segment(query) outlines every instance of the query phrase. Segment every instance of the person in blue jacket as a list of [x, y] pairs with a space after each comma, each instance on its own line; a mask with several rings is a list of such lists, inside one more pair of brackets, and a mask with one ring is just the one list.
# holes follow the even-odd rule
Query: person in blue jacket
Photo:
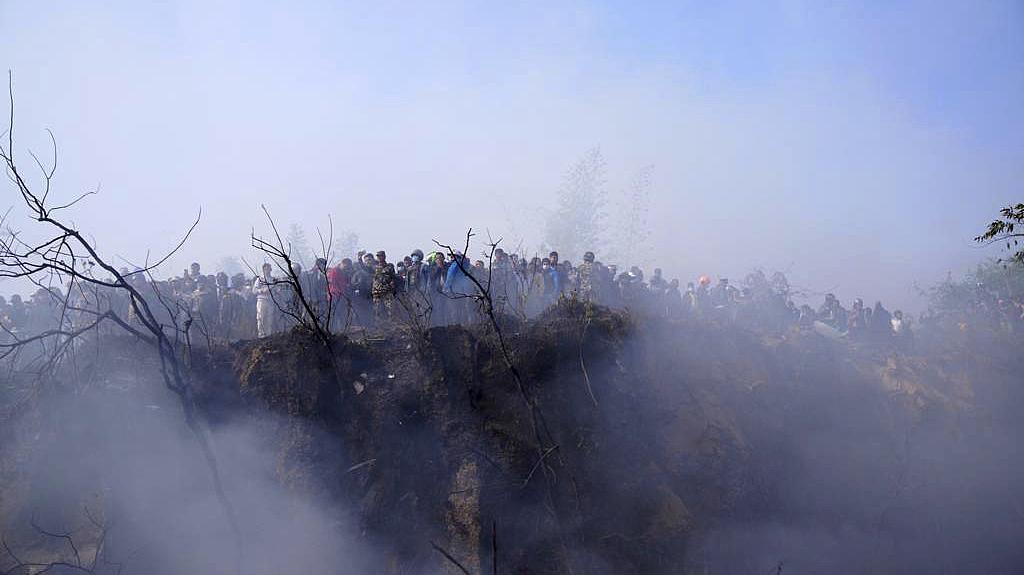
[[471, 265], [464, 255], [456, 253], [448, 268], [443, 290], [450, 295], [455, 297], [470, 296], [476, 295], [476, 287], [467, 274], [471, 271]]
[[456, 253], [452, 261], [449, 265], [444, 285], [444, 291], [450, 299], [448, 308], [450, 312], [449, 323], [460, 323], [470, 321], [473, 298], [477, 293], [477, 288], [468, 275], [471, 271], [471, 264], [463, 254]]

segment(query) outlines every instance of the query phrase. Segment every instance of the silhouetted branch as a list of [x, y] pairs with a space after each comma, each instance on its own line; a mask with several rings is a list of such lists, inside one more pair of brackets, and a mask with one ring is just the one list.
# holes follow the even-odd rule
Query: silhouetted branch
[[456, 559], [448, 552], [443, 548], [431, 541], [430, 543], [433, 548], [441, 554], [451, 563], [457, 567], [460, 571], [466, 575], [471, 575], [470, 571], [465, 567]]
[[46, 536], [65, 540], [71, 549], [75, 559], [76, 565], [81, 566], [82, 564], [80, 555], [77, 547], [75, 544], [70, 532], [55, 533], [47, 530], [38, 525], [33, 517], [30, 523], [33, 528], [40, 533]]
[[[121, 563], [109, 561], [104, 555], [108, 528], [106, 524], [95, 517], [86, 506], [85, 514], [89, 521], [98, 532], [98, 540], [91, 561], [85, 563], [71, 531], [55, 532], [42, 527], [33, 519], [29, 522], [36, 532], [46, 537], [62, 540], [70, 549], [73, 560], [62, 557], [53, 561], [37, 561], [24, 559], [15, 552], [4, 538], [0, 538], [0, 543], [12, 565], [3, 571], [3, 575], [13, 575], [17, 573], [30, 573], [37, 574], [55, 572], [66, 572], [83, 573], [91, 575], [119, 575], [123, 567]], [[96, 568], [100, 563], [111, 568], [100, 571]]]
[[254, 230], [251, 234], [251, 246], [269, 257], [284, 275], [282, 279], [270, 283], [273, 285], [287, 285], [301, 309], [297, 311], [288, 306], [283, 306], [277, 301], [271, 288], [271, 296], [279, 309], [309, 331], [315, 334], [324, 344], [330, 346], [332, 339], [329, 326], [311, 304], [308, 295], [304, 291], [301, 278], [296, 273], [289, 249], [282, 238], [273, 219], [265, 205], [260, 204], [273, 233], [273, 240], [266, 240], [256, 235]]
[[492, 575], [497, 575], [498, 571], [498, 545], [496, 521], [492, 519], [492, 534], [491, 543], [492, 565]]
[[[125, 296], [132, 314], [141, 327], [133, 328], [111, 311], [102, 311], [97, 307], [94, 321], [80, 329], [67, 330], [60, 326], [40, 336], [21, 339], [12, 344], [17, 348], [52, 337], [72, 340], [109, 319], [133, 335], [146, 334], [142, 339], [154, 348], [160, 360], [161, 374], [166, 387], [175, 393], [183, 410], [186, 424], [195, 436], [210, 470], [214, 488], [235, 537], [237, 568], [241, 569], [241, 535], [233, 508], [224, 491], [218, 465], [205, 431], [197, 419], [196, 406], [190, 379], [177, 357], [178, 348], [177, 333], [174, 342], [169, 338], [146, 298], [128, 278], [129, 274], [122, 274], [99, 253], [94, 242], [70, 223], [55, 217], [54, 213], [75, 203], [52, 207], [47, 203], [56, 166], [56, 148], [52, 167], [46, 169], [33, 154], [43, 174], [43, 190], [35, 192], [19, 171], [13, 147], [14, 117], [13, 82], [9, 74], [10, 113], [6, 148], [0, 145], [0, 159], [4, 162], [9, 179], [18, 191], [33, 220], [50, 233], [48, 238], [30, 245], [21, 240], [20, 233], [7, 227], [6, 237], [0, 238], [0, 277], [37, 279], [44, 278], [63, 284], [65, 279], [70, 280], [69, 291], [78, 283], [111, 290]], [[161, 263], [180, 249], [198, 224], [202, 211], [177, 246], [154, 265]], [[94, 274], [94, 266], [109, 276], [103, 280]], [[147, 266], [146, 273], [155, 266]]]
[[[1005, 207], [1000, 210], [1000, 218], [989, 223], [984, 233], [974, 238], [975, 241], [983, 245], [1005, 242], [1007, 251], [1015, 250], [1024, 235], [1019, 229], [1024, 223], [1024, 203], [1019, 203]], [[1019, 250], [1011, 255], [1011, 260], [1020, 263], [1024, 263], [1024, 250]]]

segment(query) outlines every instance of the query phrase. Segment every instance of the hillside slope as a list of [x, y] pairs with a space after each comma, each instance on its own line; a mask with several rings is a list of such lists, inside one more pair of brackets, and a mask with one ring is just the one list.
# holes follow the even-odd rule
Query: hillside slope
[[[431, 546], [436, 544], [474, 573], [564, 573], [727, 573], [768, 571], [865, 573], [1014, 572], [1024, 565], [1024, 552], [1015, 543], [1024, 533], [1019, 487], [1024, 479], [1020, 446], [1021, 358], [1012, 345], [975, 349], [967, 342], [921, 343], [914, 352], [827, 339], [807, 329], [768, 338], [729, 326], [632, 318], [625, 314], [565, 301], [534, 321], [504, 324], [511, 370], [492, 331], [483, 326], [435, 328], [423, 335], [400, 330], [372, 337], [339, 338], [330, 350], [301, 332], [232, 345], [196, 361], [200, 401], [214, 432], [243, 422], [255, 429], [275, 485], [347, 526], [371, 572], [419, 573], [458, 569]], [[60, 441], [36, 441], [27, 449], [5, 448], [3, 506], [8, 529], [16, 529], [32, 504], [32, 461], [47, 461]], [[136, 378], [152, 361], [122, 347], [121, 359], [105, 358], [101, 372], [106, 383]], [[312, 572], [361, 572], [352, 566], [318, 563]], [[22, 433], [54, 421], [21, 415]], [[106, 480], [100, 465], [95, 480], [79, 487], [82, 494]], [[129, 401], [160, 401], [152, 390]]]

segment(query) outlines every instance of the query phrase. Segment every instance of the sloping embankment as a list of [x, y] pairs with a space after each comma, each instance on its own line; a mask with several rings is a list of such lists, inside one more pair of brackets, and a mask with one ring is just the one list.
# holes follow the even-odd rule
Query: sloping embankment
[[[398, 330], [375, 337], [339, 338], [330, 349], [298, 332], [194, 356], [199, 402], [213, 430], [228, 486], [244, 518], [251, 572], [422, 574], [458, 570], [431, 546], [433, 542], [475, 573], [559, 573], [764, 573], [854, 573], [1021, 572], [1024, 528], [1024, 453], [1021, 449], [1024, 363], [1018, 341], [925, 336], [912, 351], [828, 340], [807, 329], [769, 338], [732, 327], [696, 322], [668, 323], [563, 302], [535, 321], [503, 325], [517, 381], [487, 326], [435, 328], [425, 335]], [[44, 560], [70, 559], [67, 541], [34, 533], [31, 522], [71, 529], [84, 557], [102, 540], [82, 514], [83, 506], [115, 522], [105, 545], [130, 573], [222, 572], [232, 546], [208, 484], [208, 472], [182, 423], [174, 399], [154, 381], [157, 365], [140, 343], [117, 338], [83, 350], [74, 377], [46, 383], [0, 421], [0, 526], [18, 553]], [[314, 502], [315, 513], [297, 514], [294, 501]], [[255, 438], [237, 442], [238, 429]]]
[[211, 412], [269, 409], [286, 417], [272, 423], [279, 479], [292, 489], [346, 503], [375, 544], [387, 550], [391, 572], [418, 572], [426, 565], [447, 563], [429, 544], [435, 541], [473, 573], [489, 572], [494, 560], [505, 573], [649, 573], [762, 571], [786, 561], [798, 571], [885, 572], [988, 566], [991, 573], [1023, 559], [1007, 535], [1021, 535], [1021, 521], [1003, 506], [1021, 475], [1020, 451], [1006, 452], [1017, 432], [1010, 405], [1021, 406], [1020, 361], [1015, 353], [986, 357], [953, 348], [929, 356], [896, 352], [888, 347], [854, 346], [798, 331], [768, 341], [741, 330], [698, 324], [631, 321], [627, 316], [566, 303], [536, 321], [504, 326], [513, 360], [526, 389], [520, 390], [490, 331], [437, 327], [423, 337], [397, 331], [376, 339], [340, 340], [331, 351], [297, 334], [238, 346], [231, 375], [209, 390]]

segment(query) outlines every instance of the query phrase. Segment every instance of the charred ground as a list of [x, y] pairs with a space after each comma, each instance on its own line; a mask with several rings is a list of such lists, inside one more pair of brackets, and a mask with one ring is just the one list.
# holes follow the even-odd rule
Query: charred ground
[[[528, 395], [521, 394], [488, 329], [458, 326], [337, 338], [330, 347], [303, 331], [217, 348], [194, 356], [197, 401], [216, 434], [241, 422], [257, 430], [276, 485], [299, 501], [312, 501], [347, 528], [373, 571], [405, 574], [457, 568], [431, 546], [441, 547], [471, 572], [540, 573], [723, 573], [766, 570], [781, 563], [791, 572], [1010, 572], [1024, 563], [1017, 541], [1021, 533], [1019, 423], [1021, 357], [1013, 346], [976, 346], [973, 341], [919, 342], [913, 351], [831, 340], [802, 328], [768, 338], [733, 326], [643, 318], [565, 300], [534, 321], [505, 320], [502, 327]], [[36, 410], [62, 394], [58, 381], [48, 394], [6, 415], [12, 441], [4, 446], [4, 527], [41, 553], [67, 553], [63, 544], [29, 533], [41, 506], [51, 509], [47, 520], [74, 527], [83, 542], [96, 537], [76, 514], [83, 504], [115, 483], [91, 451], [105, 440]], [[130, 405], [167, 403], [143, 382], [156, 361], [143, 346], [115, 338], [86, 370], [96, 384], [74, 402], [76, 413], [88, 412], [93, 402]], [[74, 489], [61, 485], [62, 504], [54, 506], [46, 475], [56, 457], [82, 474]], [[124, 532], [105, 543], [114, 556], [139, 543]], [[317, 572], [345, 572], [353, 564], [314, 567]], [[230, 493], [246, 480], [228, 471]], [[147, 572], [180, 572], [180, 567], [145, 566]], [[246, 526], [251, 501], [238, 511]], [[527, 396], [536, 407], [537, 433]], [[107, 424], [114, 434], [123, 424]]]

